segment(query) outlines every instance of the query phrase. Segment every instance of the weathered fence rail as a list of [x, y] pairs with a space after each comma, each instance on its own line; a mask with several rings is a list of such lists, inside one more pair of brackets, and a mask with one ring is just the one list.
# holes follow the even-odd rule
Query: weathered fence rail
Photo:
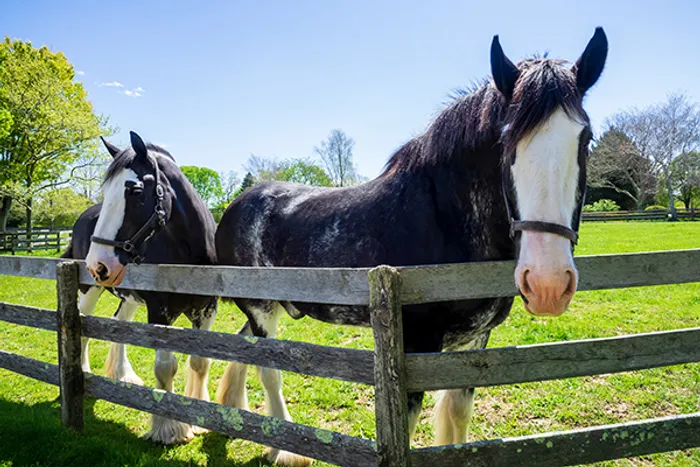
[[[147, 265], [129, 267], [123, 286], [143, 290], [361, 305], [370, 305], [375, 342], [375, 352], [144, 324], [78, 315], [74, 300], [78, 283], [93, 284], [84, 264], [44, 258], [0, 257], [0, 275], [14, 275], [58, 280], [59, 311], [0, 303], [0, 320], [58, 332], [59, 366], [0, 351], [0, 367], [61, 387], [62, 418], [67, 426], [82, 429], [82, 397], [87, 395], [343, 466], [522, 465], [571, 465], [700, 446], [700, 413], [571, 431], [434, 448], [409, 450], [405, 399], [408, 391], [499, 385], [626, 371], [700, 361], [700, 328], [580, 341], [435, 354], [404, 354], [402, 345], [401, 304], [513, 295], [512, 262], [481, 263], [397, 268], [349, 269], [254, 268]], [[139, 386], [122, 383], [80, 371], [78, 351], [81, 336], [281, 369], [375, 386], [377, 443]], [[577, 258], [581, 290], [700, 282], [700, 249], [692, 250]]]
[[[619, 211], [597, 212], [584, 212], [582, 216], [582, 220], [587, 221], [622, 221], [645, 220], [667, 220], [671, 214], [668, 210], [650, 210], [646, 211]], [[678, 219], [689, 220], [696, 220], [700, 219], [700, 212], [696, 209], [684, 209], [676, 208], [676, 214]]]
[[71, 238], [72, 230], [57, 230], [40, 229], [32, 231], [29, 236], [24, 230], [16, 230], [0, 232], [0, 252], [11, 252], [13, 256], [17, 252], [33, 251], [52, 250], [61, 251], [61, 249], [67, 247]]

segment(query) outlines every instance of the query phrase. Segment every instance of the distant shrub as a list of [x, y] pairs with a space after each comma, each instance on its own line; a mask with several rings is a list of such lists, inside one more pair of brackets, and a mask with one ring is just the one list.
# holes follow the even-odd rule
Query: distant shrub
[[652, 205], [648, 206], [643, 210], [648, 211], [653, 211], [657, 210], [664, 211], [667, 209], [665, 206], [659, 205]]
[[583, 210], [586, 212], [602, 212], [619, 211], [620, 207], [615, 201], [608, 199], [602, 199], [597, 201], [591, 205], [585, 205]]

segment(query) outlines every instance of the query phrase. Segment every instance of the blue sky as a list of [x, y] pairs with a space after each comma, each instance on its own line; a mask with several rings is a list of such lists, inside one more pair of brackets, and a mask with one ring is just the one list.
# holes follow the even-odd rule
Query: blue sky
[[[663, 99], [669, 91], [681, 90], [700, 103], [700, 62], [697, 51], [700, 41], [700, 2], [694, 1], [509, 1], [490, 2], [452, 1], [417, 2], [409, 1], [173, 1], [63, 2], [26, 0], [3, 4], [0, 33], [62, 51], [79, 71], [97, 111], [108, 116], [122, 131], [113, 138], [116, 143], [126, 143], [128, 130], [135, 130], [147, 139], [167, 146], [180, 164], [204, 165], [219, 170], [240, 172], [250, 153], [265, 157], [313, 157], [313, 148], [334, 128], [341, 128], [356, 140], [355, 158], [361, 174], [374, 178], [392, 152], [412, 136], [418, 135], [447, 99], [450, 92], [489, 74], [489, 47], [493, 34], [499, 34], [505, 51], [513, 60], [549, 50], [550, 56], [574, 61], [581, 54], [596, 25], [605, 27], [611, 47], [604, 75], [586, 99], [586, 107], [597, 128], [609, 114], [631, 106], [644, 106]], [[100, 85], [117, 82], [124, 87]]]

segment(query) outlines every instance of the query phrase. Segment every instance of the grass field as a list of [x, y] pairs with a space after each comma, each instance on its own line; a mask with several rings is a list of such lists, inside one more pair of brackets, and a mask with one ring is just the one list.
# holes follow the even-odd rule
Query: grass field
[[[148, 415], [102, 401], [87, 400], [85, 435], [76, 437], [60, 426], [58, 388], [0, 370], [0, 466], [148, 466], [152, 465], [265, 466], [262, 446], [212, 433], [196, 437], [190, 444], [164, 448], [140, 439], [147, 429]], [[689, 364], [631, 373], [516, 385], [478, 390], [470, 440], [515, 436], [699, 411], [700, 407], [700, 364]], [[489, 347], [582, 339], [700, 326], [700, 284], [692, 284], [578, 293], [565, 316], [555, 319], [537, 319], [526, 313], [518, 301], [507, 321], [493, 332]], [[348, 383], [285, 373], [284, 392], [295, 421], [374, 439], [373, 389]], [[577, 255], [694, 248], [700, 248], [700, 223], [629, 223], [583, 223]], [[306, 319], [295, 321], [284, 317], [278, 334], [281, 338], [357, 348], [372, 348], [372, 339], [369, 330], [326, 325]], [[56, 335], [48, 332], [0, 323], [0, 349], [56, 363]], [[0, 301], [55, 308], [55, 283], [48, 281], [0, 276]], [[700, 466], [700, 449], [598, 464], [628, 466]], [[148, 385], [154, 385], [153, 369], [154, 351], [133, 346], [129, 350], [133, 367]], [[235, 332], [243, 323], [242, 314], [231, 305], [222, 305], [213, 330]], [[431, 394], [414, 445], [425, 446], [432, 440], [431, 412], [434, 400]], [[101, 375], [108, 348], [105, 342], [91, 341], [90, 356], [93, 371]], [[249, 371], [249, 396], [252, 409], [262, 413], [262, 389], [253, 371]], [[98, 306], [97, 316], [111, 316], [118, 302], [105, 294]], [[210, 391], [212, 398], [225, 366], [222, 361], [212, 364]], [[184, 356], [180, 356], [180, 367], [175, 388], [181, 394], [184, 388]], [[135, 320], [146, 321], [145, 309], [139, 311]], [[189, 326], [183, 318], [176, 325]]]

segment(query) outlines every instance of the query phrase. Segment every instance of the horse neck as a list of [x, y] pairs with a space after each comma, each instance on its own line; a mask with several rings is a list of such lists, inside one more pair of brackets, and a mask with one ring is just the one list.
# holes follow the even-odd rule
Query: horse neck
[[193, 188], [183, 175], [177, 176], [170, 173], [167, 177], [170, 186], [174, 193], [172, 200], [171, 213], [164, 230], [174, 243], [186, 243], [189, 247], [188, 255], [194, 264], [215, 264], [214, 245], [214, 237], [215, 225], [210, 212], [197, 195]]
[[514, 258], [513, 242], [509, 234], [509, 222], [502, 193], [501, 178], [501, 145], [495, 141], [485, 141], [474, 150], [466, 149], [455, 154], [459, 163], [443, 164], [432, 169], [430, 174], [436, 199], [438, 214], [441, 218], [446, 220], [445, 224], [451, 235], [467, 253], [470, 261], [505, 259]]

